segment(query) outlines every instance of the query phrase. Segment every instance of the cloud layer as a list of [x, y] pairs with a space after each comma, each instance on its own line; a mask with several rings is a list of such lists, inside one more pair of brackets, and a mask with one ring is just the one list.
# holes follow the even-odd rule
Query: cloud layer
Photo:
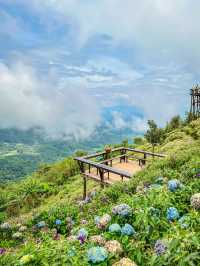
[[17, 127], [23, 129], [37, 126], [42, 127], [52, 136], [73, 136], [80, 138], [89, 136], [101, 119], [100, 112], [105, 108], [111, 108], [122, 103], [129, 105], [139, 110], [144, 120], [130, 114], [129, 121], [124, 121], [120, 113], [114, 113], [112, 126], [116, 128], [123, 127], [132, 128], [139, 131], [145, 128], [145, 119], [156, 119], [161, 125], [177, 113], [184, 114], [188, 109], [189, 100], [188, 96], [190, 87], [198, 81], [200, 73], [200, 35], [199, 18], [200, 2], [196, 1], [192, 3], [188, 0], [147, 0], [143, 1], [131, 0], [99, 0], [95, 1], [87, 0], [34, 0], [30, 1], [22, 0], [0, 0], [0, 21], [1, 25], [0, 34], [0, 90], [1, 94], [0, 105], [0, 127]]
[[94, 101], [89, 94], [86, 89], [79, 87], [72, 87], [70, 83], [60, 82], [55, 77], [50, 74], [45, 79], [40, 77], [32, 68], [21, 63], [17, 63], [10, 66], [0, 63], [0, 102], [1, 110], [0, 114], [1, 128], [15, 127], [24, 130], [31, 128], [38, 127], [45, 130], [48, 135], [55, 138], [62, 137], [66, 138], [72, 136], [76, 138], [75, 139], [88, 137], [95, 128], [100, 119], [98, 109]]

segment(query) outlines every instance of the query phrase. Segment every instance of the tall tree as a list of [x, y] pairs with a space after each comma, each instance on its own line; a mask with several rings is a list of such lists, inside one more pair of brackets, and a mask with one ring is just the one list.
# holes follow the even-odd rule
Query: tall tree
[[160, 144], [162, 139], [162, 129], [157, 126], [154, 120], [148, 120], [148, 124], [149, 128], [145, 134], [145, 137], [149, 143], [151, 143], [153, 151], [154, 153], [155, 147], [156, 144]]

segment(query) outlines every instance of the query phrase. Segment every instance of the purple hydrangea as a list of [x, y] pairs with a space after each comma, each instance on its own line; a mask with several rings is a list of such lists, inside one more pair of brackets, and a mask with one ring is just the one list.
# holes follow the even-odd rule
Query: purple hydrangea
[[116, 224], [111, 224], [109, 227], [109, 232], [114, 233], [121, 233], [121, 226], [119, 224], [115, 223]]
[[135, 230], [132, 225], [128, 224], [126, 224], [122, 227], [121, 231], [122, 235], [126, 235], [130, 236], [135, 234], [136, 233]]
[[162, 255], [166, 252], [167, 248], [166, 244], [162, 241], [161, 240], [157, 240], [154, 247], [154, 250], [157, 256], [161, 256]]
[[168, 189], [172, 192], [173, 192], [180, 188], [181, 186], [181, 184], [179, 180], [175, 179], [168, 181]]
[[87, 253], [88, 261], [94, 264], [102, 262], [106, 260], [108, 256], [107, 250], [105, 248], [97, 246], [98, 247], [93, 247], [89, 249]]
[[179, 217], [179, 213], [177, 209], [173, 207], [171, 207], [167, 209], [167, 218], [169, 221], [173, 221], [178, 219]]
[[80, 242], [82, 244], [85, 242], [88, 236], [88, 231], [84, 228], [82, 228], [78, 231], [77, 238]]
[[2, 255], [6, 253], [6, 249], [4, 248], [0, 248], [0, 255]]

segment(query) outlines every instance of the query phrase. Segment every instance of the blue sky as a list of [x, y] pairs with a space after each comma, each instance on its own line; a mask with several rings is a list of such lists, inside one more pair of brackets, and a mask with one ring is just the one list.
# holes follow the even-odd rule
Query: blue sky
[[[59, 137], [63, 135], [73, 135], [78, 138], [88, 137], [99, 123], [105, 118], [102, 114], [104, 110], [113, 110], [113, 127], [127, 127], [139, 132], [145, 129], [146, 119], [154, 119], [161, 125], [177, 113], [184, 114], [188, 109], [189, 100], [188, 96], [189, 90], [199, 80], [200, 68], [200, 35], [199, 18], [200, 2], [185, 0], [145, 0], [141, 1], [131, 0], [29, 0], [0, 0], [0, 120], [1, 127], [16, 127], [22, 129], [38, 126], [43, 127], [50, 136]], [[123, 115], [125, 105], [135, 111], [135, 117], [131, 111], [129, 117]]]

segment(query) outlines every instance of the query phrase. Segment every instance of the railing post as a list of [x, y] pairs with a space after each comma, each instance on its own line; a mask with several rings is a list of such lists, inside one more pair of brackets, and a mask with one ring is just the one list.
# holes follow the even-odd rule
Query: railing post
[[144, 166], [146, 164], [146, 160], [147, 156], [145, 152], [144, 154], [144, 162], [143, 160], [144, 164], [143, 162]]
[[104, 188], [104, 170], [103, 169], [99, 169], [100, 176], [101, 182], [100, 181], [101, 185], [101, 188]]
[[87, 195], [87, 179], [85, 175], [85, 171], [84, 164], [82, 163], [80, 163], [80, 168], [83, 179], [83, 199], [85, 199]]

